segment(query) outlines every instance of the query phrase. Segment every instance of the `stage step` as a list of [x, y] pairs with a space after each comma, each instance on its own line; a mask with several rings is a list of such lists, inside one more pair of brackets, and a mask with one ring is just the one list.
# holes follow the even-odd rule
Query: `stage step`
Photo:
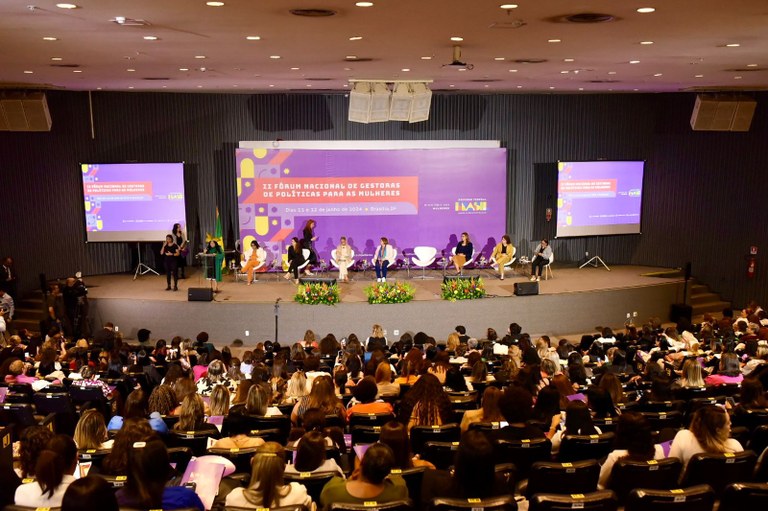
[[718, 293], [711, 291], [707, 285], [694, 280], [691, 280], [692, 284], [689, 287], [689, 295], [688, 302], [692, 307], [693, 316], [700, 316], [706, 313], [721, 313], [724, 308], [731, 307], [731, 303], [723, 300]]
[[40, 328], [40, 320], [42, 319], [45, 309], [43, 297], [41, 291], [36, 291], [27, 297], [16, 303], [14, 318], [12, 325], [12, 330], [17, 330], [25, 328], [31, 332], [38, 332]]
[[691, 306], [693, 309], [693, 315], [702, 315], [706, 313], [722, 312], [723, 309], [731, 307], [731, 302], [721, 301], [713, 301]]
[[720, 301], [720, 297], [717, 293], [707, 292], [703, 292], [698, 294], [691, 294], [689, 301], [690, 305], [694, 306], [711, 302]]

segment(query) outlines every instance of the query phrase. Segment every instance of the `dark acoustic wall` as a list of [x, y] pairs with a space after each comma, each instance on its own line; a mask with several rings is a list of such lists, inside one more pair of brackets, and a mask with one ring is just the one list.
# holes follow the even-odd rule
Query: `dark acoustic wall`
[[[188, 165], [188, 223], [194, 249], [201, 246], [206, 232], [213, 232], [216, 206], [220, 207], [227, 247], [233, 246], [238, 229], [233, 150], [239, 140], [390, 140], [467, 139], [500, 140], [508, 150], [508, 228], [514, 244], [524, 253], [552, 229], [542, 222], [544, 199], [536, 200], [535, 165], [565, 159], [646, 159], [643, 235], [553, 240], [559, 261], [580, 261], [587, 250], [612, 264], [642, 264], [679, 267], [692, 260], [693, 274], [739, 305], [754, 297], [766, 303], [767, 206], [768, 120], [765, 110], [767, 94], [757, 94], [758, 107], [750, 133], [693, 132], [688, 123], [695, 99], [694, 94], [534, 95], [434, 95], [430, 121], [411, 125], [397, 122], [365, 125], [346, 122], [348, 99], [341, 95], [309, 95], [293, 94], [247, 95], [140, 93], [93, 93], [95, 139], [91, 139], [87, 92], [48, 92], [48, 99], [54, 123], [51, 133], [0, 133], [0, 202], [4, 208], [0, 252], [16, 257], [24, 290], [36, 287], [38, 271], [55, 278], [79, 270], [89, 274], [129, 271], [136, 265], [136, 246], [124, 243], [84, 244], [78, 162], [155, 161], [185, 161]], [[759, 245], [757, 279], [747, 280], [745, 256], [750, 245]], [[152, 263], [156, 246], [143, 246], [143, 258]]]

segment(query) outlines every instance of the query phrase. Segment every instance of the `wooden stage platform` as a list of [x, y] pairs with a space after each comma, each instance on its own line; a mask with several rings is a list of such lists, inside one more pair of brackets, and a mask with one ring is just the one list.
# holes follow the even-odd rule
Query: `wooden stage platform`
[[[514, 296], [514, 283], [529, 280], [522, 273], [508, 274], [503, 282], [488, 270], [472, 270], [466, 273], [483, 277], [489, 297], [479, 300], [449, 302], [439, 299], [443, 272], [435, 270], [425, 272], [432, 279], [420, 280], [421, 272], [400, 270], [390, 272], [388, 281], [407, 280], [416, 288], [415, 300], [407, 304], [373, 305], [367, 304], [364, 288], [375, 281], [373, 273], [350, 272], [353, 282], [340, 284], [341, 303], [335, 306], [308, 306], [292, 302], [297, 287], [279, 274], [258, 274], [259, 281], [250, 286], [226, 274], [214, 302], [188, 302], [187, 288], [209, 286], [197, 268], [188, 268], [188, 278], [179, 281], [179, 292], [165, 291], [165, 276], [145, 275], [133, 280], [133, 273], [86, 277], [94, 326], [110, 320], [129, 338], [134, 338], [138, 328], [149, 328], [153, 338], [192, 337], [205, 329], [217, 345], [226, 345], [238, 337], [248, 344], [275, 338], [275, 302], [280, 299], [277, 313], [278, 339], [282, 344], [302, 338], [305, 329], [312, 329], [320, 336], [332, 331], [338, 338], [353, 332], [362, 338], [368, 337], [373, 323], [382, 324], [391, 340], [406, 331], [424, 331], [438, 339], [444, 339], [459, 324], [466, 325], [470, 337], [484, 337], [486, 327], [494, 327], [502, 336], [510, 322], [516, 322], [533, 335], [547, 334], [555, 336], [576, 332], [589, 332], [599, 325], [621, 328], [628, 312], [637, 312], [641, 321], [653, 316], [666, 320], [670, 304], [682, 300], [683, 278], [668, 269], [639, 266], [614, 266], [610, 269], [556, 265], [553, 279], [541, 281], [539, 296]], [[662, 278], [648, 274], [668, 274]], [[335, 273], [317, 275], [333, 277]]]

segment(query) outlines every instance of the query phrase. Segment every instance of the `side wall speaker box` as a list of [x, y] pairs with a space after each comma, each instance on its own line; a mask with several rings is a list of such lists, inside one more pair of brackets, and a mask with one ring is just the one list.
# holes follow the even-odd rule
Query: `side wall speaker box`
[[5, 92], [0, 94], [0, 131], [32, 131], [39, 132], [51, 130], [52, 122], [46, 98], [44, 93]]
[[299, 279], [300, 284], [325, 284], [332, 285], [336, 284], [336, 278], [329, 278], [317, 277], [305, 278], [307, 277]]
[[670, 315], [669, 317], [670, 321], [677, 323], [682, 319], [686, 319], [689, 323], [692, 319], [692, 306], [685, 304], [681, 304], [671, 304], [670, 309]]
[[517, 296], [539, 295], [539, 282], [537, 281], [535, 282], [518, 282], [514, 284], [514, 294]]
[[190, 287], [188, 290], [188, 301], [213, 301], [213, 292], [211, 288], [194, 288]]
[[696, 131], [734, 131], [745, 132], [749, 130], [756, 107], [756, 100], [745, 96], [721, 95], [697, 95], [690, 122], [692, 129]]

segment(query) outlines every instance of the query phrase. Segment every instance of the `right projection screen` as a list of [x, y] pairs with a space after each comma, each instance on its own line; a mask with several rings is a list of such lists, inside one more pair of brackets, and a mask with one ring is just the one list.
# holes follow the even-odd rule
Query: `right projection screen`
[[558, 165], [557, 229], [555, 237], [637, 234], [641, 233], [642, 189], [644, 168], [644, 161], [560, 161]]

